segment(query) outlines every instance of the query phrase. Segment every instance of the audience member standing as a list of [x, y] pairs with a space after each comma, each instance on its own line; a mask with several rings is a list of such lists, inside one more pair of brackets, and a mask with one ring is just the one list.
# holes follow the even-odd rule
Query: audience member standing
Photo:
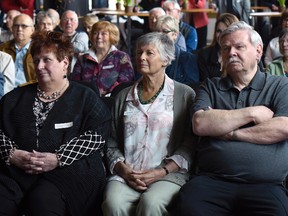
[[[198, 41], [197, 46], [197, 50], [206, 46], [207, 44], [207, 40], [208, 22], [209, 24], [208, 16], [206, 12], [196, 12], [198, 13], [193, 13], [189, 14], [190, 22], [193, 25], [197, 32], [197, 37]], [[189, 0], [188, 3], [189, 9], [205, 9], [206, 7], [206, 0]]]
[[25, 14], [20, 14], [14, 18], [12, 28], [14, 39], [4, 43], [0, 44], [0, 50], [7, 53], [11, 55], [15, 63], [15, 86], [17, 86], [26, 83], [31, 83], [36, 81], [36, 77], [33, 60], [30, 51], [31, 36], [34, 31], [34, 24], [32, 19], [29, 15]]

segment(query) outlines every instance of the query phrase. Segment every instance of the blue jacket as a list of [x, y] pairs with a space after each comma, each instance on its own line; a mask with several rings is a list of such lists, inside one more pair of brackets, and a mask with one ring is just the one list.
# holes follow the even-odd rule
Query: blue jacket
[[170, 78], [182, 83], [187, 84], [198, 84], [199, 82], [199, 72], [196, 59], [196, 55], [195, 55], [191, 53], [180, 50], [180, 48], [176, 46], [175, 49], [175, 60], [172, 61], [171, 65], [168, 66], [165, 71], [166, 73]]
[[186, 44], [187, 52], [192, 52], [196, 50], [197, 48], [198, 40], [197, 33], [196, 29], [188, 24], [181, 21], [179, 25], [179, 29], [180, 31], [183, 35], [185, 39]]

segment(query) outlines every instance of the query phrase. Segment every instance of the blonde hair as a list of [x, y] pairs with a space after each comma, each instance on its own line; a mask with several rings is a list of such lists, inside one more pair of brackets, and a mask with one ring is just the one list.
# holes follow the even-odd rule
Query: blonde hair
[[92, 28], [89, 34], [89, 38], [92, 42], [93, 33], [96, 31], [104, 30], [109, 32], [109, 40], [112, 45], [117, 45], [120, 39], [120, 35], [118, 27], [114, 24], [108, 21], [100, 21], [94, 24], [93, 24]]
[[164, 15], [158, 18], [160, 19], [157, 20], [156, 29], [157, 31], [161, 31], [162, 30], [162, 26], [165, 25], [172, 31], [175, 32], [179, 33], [179, 24], [177, 20], [173, 17], [168, 15]]
[[95, 23], [99, 21], [98, 17], [95, 15], [86, 15], [84, 16], [82, 21], [84, 25], [93, 25]]

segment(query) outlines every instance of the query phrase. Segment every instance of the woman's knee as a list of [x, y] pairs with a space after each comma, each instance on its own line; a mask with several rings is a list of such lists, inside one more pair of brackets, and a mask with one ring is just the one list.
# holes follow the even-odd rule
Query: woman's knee
[[[27, 195], [25, 199], [25, 209], [27, 213], [27, 215], [31, 216], [36, 215], [48, 216], [51, 215], [65, 215], [66, 213], [66, 205], [61, 192], [55, 185], [50, 182], [46, 181], [41, 181], [34, 187], [32, 191], [28, 194]], [[45, 194], [45, 196], [42, 195]]]

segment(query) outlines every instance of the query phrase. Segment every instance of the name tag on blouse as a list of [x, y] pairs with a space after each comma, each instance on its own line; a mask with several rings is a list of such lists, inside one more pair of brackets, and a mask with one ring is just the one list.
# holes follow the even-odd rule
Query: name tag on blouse
[[62, 129], [69, 128], [73, 126], [73, 122], [69, 122], [65, 123], [56, 123], [55, 125], [55, 129]]
[[107, 65], [102, 67], [104, 68], [102, 69], [109, 69], [114, 67], [114, 65]]

